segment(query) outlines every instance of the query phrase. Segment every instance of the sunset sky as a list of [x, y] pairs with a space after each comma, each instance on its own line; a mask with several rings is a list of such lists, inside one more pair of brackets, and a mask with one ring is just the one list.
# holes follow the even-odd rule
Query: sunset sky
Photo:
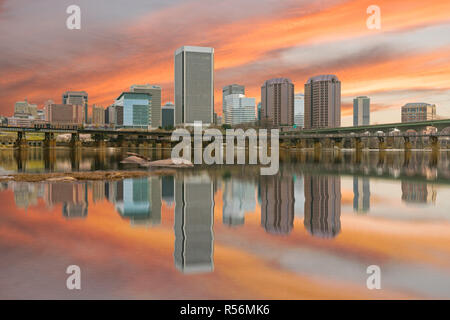
[[[304, 92], [304, 82], [310, 77], [319, 74], [336, 74], [342, 82], [342, 125], [351, 125], [352, 99], [358, 95], [368, 95], [371, 99], [371, 123], [400, 122], [400, 106], [408, 102], [436, 103], [438, 116], [444, 118], [450, 116], [450, 0], [410, 0], [406, 1], [380, 0], [336, 0], [326, 1], [282, 0], [87, 0], [0, 0], [0, 115], [12, 116], [14, 103], [25, 98], [41, 107], [48, 98], [61, 102], [61, 94], [67, 90], [86, 90], [91, 104], [110, 105], [119, 94], [134, 84], [148, 83], [161, 85], [163, 90], [162, 102], [173, 101], [174, 51], [182, 45], [206, 46], [215, 48], [215, 111], [221, 114], [221, 87], [235, 82], [246, 86], [246, 95], [260, 100], [260, 87], [265, 80], [275, 77], [288, 77], [295, 83], [295, 92]], [[73, 3], [81, 7], [81, 30], [66, 29], [66, 8]], [[381, 8], [381, 30], [369, 30], [366, 25], [367, 15], [366, 10], [372, 4]]]

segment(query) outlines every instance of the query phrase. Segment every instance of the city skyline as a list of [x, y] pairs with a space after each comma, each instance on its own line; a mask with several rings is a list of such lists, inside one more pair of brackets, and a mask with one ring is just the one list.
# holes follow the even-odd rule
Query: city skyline
[[[155, 83], [163, 88], [162, 102], [173, 101], [173, 51], [182, 44], [215, 47], [215, 112], [221, 111], [221, 88], [226, 84], [241, 83], [246, 86], [247, 95], [259, 99], [259, 87], [265, 80], [280, 76], [291, 78], [295, 85], [300, 86], [312, 75], [326, 73], [336, 74], [342, 82], [342, 126], [352, 123], [352, 98], [364, 94], [371, 98], [373, 124], [392, 121], [400, 122], [399, 108], [407, 102], [424, 101], [438, 106], [438, 115], [447, 118], [450, 114], [450, 87], [445, 79], [449, 75], [448, 40], [440, 36], [450, 29], [447, 14], [450, 4], [443, 1], [433, 1], [435, 5], [412, 1], [405, 2], [404, 6], [383, 1], [377, 4], [382, 8], [382, 30], [368, 30], [365, 24], [367, 16], [365, 10], [370, 3], [363, 1], [337, 1], [330, 4], [307, 4], [295, 2], [273, 3], [265, 0], [257, 6], [251, 1], [242, 5], [251, 10], [236, 13], [232, 5], [219, 3], [205, 7], [196, 2], [146, 4], [139, 1], [125, 14], [116, 3], [91, 5], [86, 0], [79, 3], [84, 13], [81, 30], [76, 31], [64, 29], [65, 4], [48, 1], [41, 3], [47, 24], [42, 26], [33, 15], [39, 4], [28, 4], [23, 8], [19, 2], [6, 1], [0, 8], [0, 25], [11, 32], [2, 36], [0, 66], [7, 76], [2, 82], [0, 93], [4, 99], [0, 107], [1, 114], [10, 114], [13, 103], [27, 96], [29, 101], [41, 105], [48, 97], [56, 100], [65, 90], [84, 90], [89, 93], [90, 103], [105, 106], [132, 83]], [[330, 29], [321, 22], [325, 19], [340, 27]], [[185, 20], [181, 19], [186, 9], [196, 13]], [[164, 21], [165, 30], [158, 30], [157, 23]], [[189, 22], [190, 27], [181, 30], [176, 26], [185, 25]], [[81, 43], [76, 50], [69, 43]], [[33, 57], [29, 55], [25, 49], [33, 49]], [[34, 33], [24, 32], [32, 26]], [[160, 31], [142, 33], [153, 28]], [[214, 13], [214, 24], [208, 17]], [[221, 30], [228, 30], [226, 38]], [[73, 69], [67, 70], [66, 65], [72, 65]], [[130, 46], [120, 43], [128, 40]]]

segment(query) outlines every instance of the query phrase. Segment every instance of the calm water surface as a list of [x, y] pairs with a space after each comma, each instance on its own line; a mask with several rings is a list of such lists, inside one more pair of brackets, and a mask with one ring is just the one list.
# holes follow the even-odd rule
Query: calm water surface
[[[38, 183], [6, 182], [0, 185], [0, 298], [35, 298], [260, 299], [341, 298], [450, 298], [450, 153], [444, 152], [434, 156], [429, 152], [368, 152], [361, 154], [324, 152], [320, 155], [304, 152], [282, 153], [279, 174], [274, 176], [260, 176], [258, 167], [251, 166], [215, 166], [175, 171], [173, 175], [115, 181]], [[19, 171], [28, 172], [125, 169], [118, 163], [124, 156], [124, 151], [110, 149], [105, 152], [91, 150], [75, 153], [63, 149], [50, 153], [36, 149], [21, 154], [10, 150], [0, 150], [0, 174]], [[80, 265], [82, 289], [70, 291], [66, 287], [68, 265]], [[366, 285], [367, 269], [371, 264], [381, 267], [381, 290], [369, 290]], [[165, 151], [148, 151], [151, 158], [165, 158]]]

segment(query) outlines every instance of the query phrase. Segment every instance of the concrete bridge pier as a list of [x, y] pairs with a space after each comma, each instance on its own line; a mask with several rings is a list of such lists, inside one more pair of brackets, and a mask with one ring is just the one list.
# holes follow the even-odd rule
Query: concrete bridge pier
[[77, 148], [81, 148], [82, 145], [79, 134], [77, 133], [72, 133], [71, 137], [71, 141], [70, 142], [71, 148], [75, 149]]
[[46, 148], [43, 153], [44, 162], [44, 166], [47, 171], [52, 171], [54, 170], [54, 166], [56, 162], [56, 153], [54, 148]]
[[44, 142], [44, 147], [47, 148], [55, 148], [56, 146], [56, 139], [54, 133], [47, 132], [45, 133]]
[[101, 149], [105, 149], [106, 147], [106, 143], [104, 134], [95, 134], [93, 138], [96, 144], [97, 148]]
[[381, 136], [378, 136], [378, 148], [380, 152], [383, 151], [385, 151], [386, 147], [385, 137]]
[[356, 151], [357, 152], [361, 152], [364, 147], [364, 145], [362, 141], [361, 137], [354, 137], [353, 140], [354, 147]]
[[315, 161], [319, 161], [321, 157], [322, 147], [322, 141], [321, 143], [320, 139], [314, 139], [313, 144], [314, 155], [314, 159]]
[[128, 146], [128, 141], [126, 140], [124, 135], [118, 135], [117, 138], [117, 147], [122, 148], [127, 148]]
[[432, 151], [433, 152], [438, 153], [440, 151], [440, 147], [439, 140], [437, 136], [430, 136], [429, 139], [429, 143], [431, 147]]
[[407, 150], [411, 150], [412, 148], [412, 144], [410, 140], [410, 137], [408, 136], [403, 136], [404, 140], [404, 148], [405, 152]]
[[28, 145], [26, 140], [26, 136], [25, 132], [20, 131], [18, 132], [17, 133], [17, 138], [15, 142], [15, 147], [19, 148], [20, 149], [25, 149]]
[[73, 148], [71, 151], [70, 155], [71, 165], [72, 170], [77, 171], [78, 171], [80, 167], [81, 157], [81, 152], [80, 148]]
[[339, 137], [337, 138], [333, 138], [334, 143], [334, 147], [335, 147], [340, 151], [342, 148], [343, 150], [344, 144], [344, 138]]

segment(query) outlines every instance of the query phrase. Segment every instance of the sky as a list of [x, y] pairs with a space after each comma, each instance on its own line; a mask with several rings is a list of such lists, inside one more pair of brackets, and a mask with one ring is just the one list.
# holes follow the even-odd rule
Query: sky
[[[364, 94], [371, 98], [371, 124], [400, 122], [400, 107], [407, 102], [424, 102], [437, 104], [438, 118], [450, 118], [450, 1], [446, 0], [369, 0], [333, 0], [329, 1], [275, 0], [89, 0], [0, 0], [0, 115], [12, 116], [15, 102], [25, 98], [41, 107], [48, 98], [60, 103], [62, 93], [67, 90], [83, 90], [89, 92], [89, 104], [98, 104], [106, 107], [133, 84], [151, 83], [162, 86], [162, 103], [173, 101], [174, 51], [184, 45], [213, 47], [215, 51], [215, 112], [222, 114], [222, 86], [237, 83], [246, 86], [246, 95], [260, 101], [260, 88], [265, 80], [276, 77], [287, 77], [293, 81], [296, 93], [304, 91], [304, 84], [309, 77], [321, 74], [336, 74], [342, 83], [342, 125], [352, 125], [352, 98]], [[81, 30], [70, 30], [66, 27], [67, 7], [74, 4], [81, 8]], [[381, 29], [369, 29], [365, 23], [371, 15], [366, 10], [371, 5], [378, 5], [381, 15]]]

